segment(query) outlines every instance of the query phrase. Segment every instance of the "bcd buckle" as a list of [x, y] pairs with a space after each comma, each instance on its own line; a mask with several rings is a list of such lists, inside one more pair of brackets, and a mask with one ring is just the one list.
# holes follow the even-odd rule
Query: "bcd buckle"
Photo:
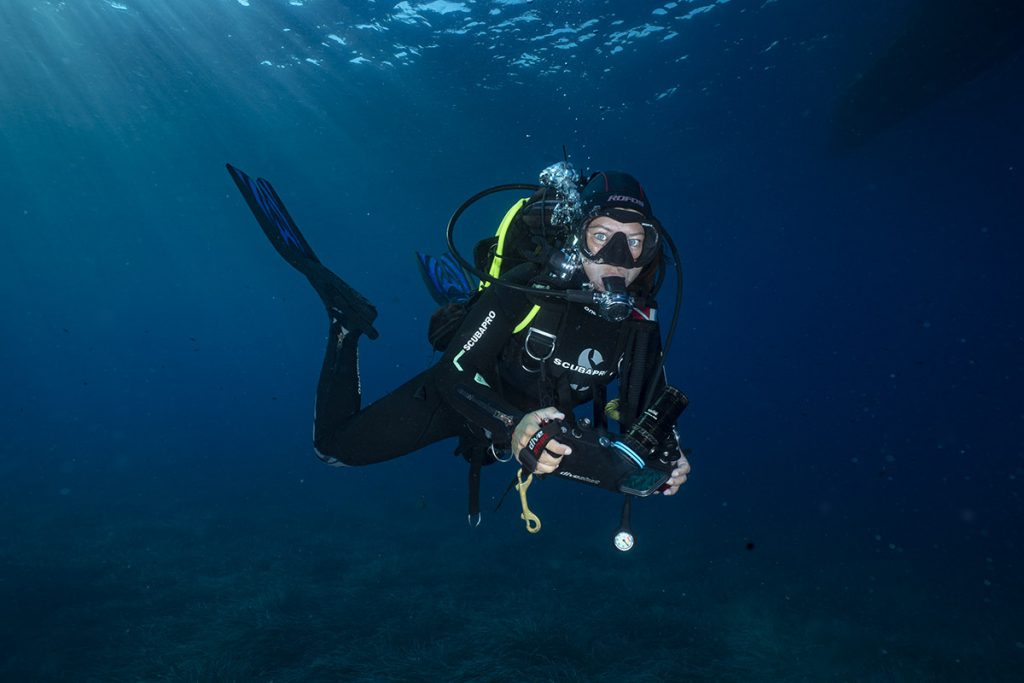
[[[528, 372], [534, 373], [539, 372], [541, 365], [553, 354], [557, 337], [553, 334], [544, 331], [534, 327], [531, 327], [528, 332], [524, 344], [524, 351], [528, 357], [537, 362], [537, 368], [529, 368], [525, 363], [521, 366]], [[533, 337], [537, 334], [537, 338]]]

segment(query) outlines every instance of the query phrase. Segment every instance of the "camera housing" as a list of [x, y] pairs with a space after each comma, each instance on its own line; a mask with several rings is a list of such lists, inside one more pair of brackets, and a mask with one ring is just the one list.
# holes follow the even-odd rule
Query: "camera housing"
[[562, 457], [558, 467], [553, 474], [562, 479], [641, 497], [651, 495], [664, 485], [670, 476], [673, 464], [678, 458], [678, 444], [673, 426], [688, 404], [687, 397], [674, 387], [666, 386], [652, 404], [621, 436], [610, 435], [582, 423], [571, 425], [563, 420], [548, 420], [520, 453], [520, 460], [529, 471], [535, 469], [537, 460], [543, 453], [547, 442], [554, 439], [572, 449], [571, 453]]

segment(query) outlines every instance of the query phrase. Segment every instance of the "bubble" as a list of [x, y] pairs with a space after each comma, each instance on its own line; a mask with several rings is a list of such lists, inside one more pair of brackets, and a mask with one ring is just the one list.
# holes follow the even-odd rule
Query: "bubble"
[[554, 189], [560, 201], [555, 207], [552, 212], [551, 222], [564, 227], [570, 227], [582, 217], [581, 202], [578, 186], [580, 175], [569, 162], [563, 161], [552, 165], [542, 170], [539, 176], [540, 183]]

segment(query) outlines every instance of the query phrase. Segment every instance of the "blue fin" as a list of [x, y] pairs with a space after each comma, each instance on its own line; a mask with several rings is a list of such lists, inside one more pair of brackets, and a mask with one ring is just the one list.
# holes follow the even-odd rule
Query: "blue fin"
[[303, 236], [270, 182], [262, 178], [253, 179], [239, 169], [227, 164], [227, 169], [232, 177], [262, 229], [278, 253], [291, 265], [305, 276], [320, 296], [331, 315], [340, 315], [344, 326], [364, 333], [371, 339], [376, 339], [379, 335], [372, 323], [378, 315], [375, 307], [355, 290], [321, 263]]
[[311, 247], [302, 235], [286, 208], [269, 181], [261, 178], [255, 179], [227, 163], [227, 168], [264, 232], [280, 255], [292, 265], [301, 271], [307, 262], [320, 262]]
[[464, 270], [451, 254], [446, 253], [440, 257], [435, 257], [416, 251], [417, 259], [421, 275], [433, 299], [441, 306], [453, 303], [463, 303], [473, 296], [475, 288]]

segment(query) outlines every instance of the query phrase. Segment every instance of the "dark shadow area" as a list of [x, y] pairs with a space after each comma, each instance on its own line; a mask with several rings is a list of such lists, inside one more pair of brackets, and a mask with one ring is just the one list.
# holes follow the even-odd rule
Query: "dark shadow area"
[[882, 132], [897, 125], [958, 87], [1008, 59], [1024, 46], [1024, 4], [1017, 0], [979, 0], [975, 2], [960, 2], [956, 0], [924, 0], [912, 9], [905, 28], [884, 54], [868, 67], [841, 95], [835, 110], [830, 148], [835, 153], [844, 153], [858, 148]]

